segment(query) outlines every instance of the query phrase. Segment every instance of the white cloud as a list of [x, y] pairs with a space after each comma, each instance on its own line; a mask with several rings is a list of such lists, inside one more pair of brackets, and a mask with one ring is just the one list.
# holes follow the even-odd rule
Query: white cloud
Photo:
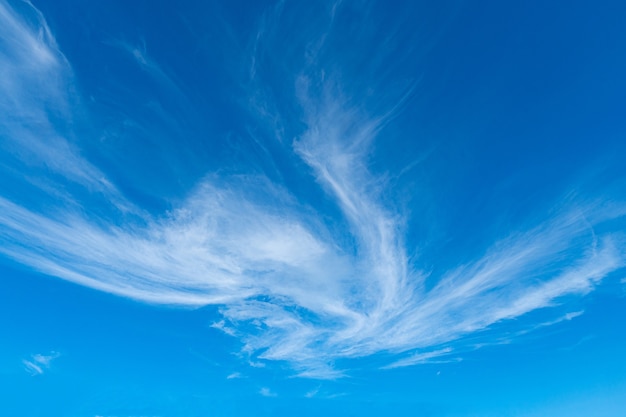
[[412, 356], [405, 358], [383, 367], [383, 369], [391, 369], [399, 367], [409, 366], [429, 362], [432, 358], [437, 358], [448, 355], [453, 351], [451, 348], [444, 348], [442, 349], [436, 350], [422, 353], [414, 354]]
[[43, 374], [47, 368], [49, 368], [52, 361], [61, 355], [57, 352], [52, 352], [48, 355], [36, 354], [31, 356], [30, 360], [23, 360], [24, 369], [30, 374], [34, 376]]
[[220, 322], [216, 322], [210, 325], [211, 328], [214, 328], [219, 330], [231, 336], [235, 336], [235, 330], [225, 325], [225, 321], [223, 320], [218, 321]]
[[[504, 320], [515, 319], [537, 309], [557, 306], [569, 296], [581, 296], [592, 290], [605, 276], [625, 266], [621, 238], [612, 232], [594, 233], [594, 226], [625, 215], [624, 209], [598, 204], [566, 209], [523, 231], [498, 240], [480, 258], [440, 274], [432, 288], [425, 288], [426, 272], [416, 269], [408, 259], [403, 218], [381, 192], [386, 184], [368, 171], [367, 158], [371, 143], [392, 114], [372, 118], [350, 104], [324, 74], [326, 88], [319, 92], [309, 86], [315, 83], [303, 75], [298, 82], [299, 100], [305, 115], [306, 131], [293, 143], [293, 149], [340, 210], [351, 236], [339, 236], [325, 225], [324, 216], [297, 202], [286, 190], [261, 177], [207, 177], [171, 212], [151, 215], [135, 210], [140, 221], [115, 224], [86, 212], [78, 200], [61, 209], [36, 211], [8, 198], [0, 197], [0, 253], [40, 272], [114, 294], [146, 302], [186, 306], [219, 305], [223, 319], [211, 326], [241, 339], [254, 367], [258, 359], [288, 361], [300, 377], [337, 378], [344, 374], [334, 366], [336, 360], [362, 357], [380, 352], [404, 356], [387, 367], [407, 366], [450, 353], [448, 346]], [[32, 94], [36, 87], [58, 107], [71, 107], [65, 92], [72, 84], [72, 72], [39, 12], [32, 8], [38, 26], [29, 26], [4, 1], [0, 0], [0, 30], [3, 46], [0, 62], [9, 78], [0, 82], [0, 113], [17, 115], [12, 119], [0, 116], [0, 126], [17, 154], [35, 155], [52, 173], [104, 194], [110, 206], [131, 207], [111, 182], [53, 127], [43, 106]], [[142, 49], [128, 47], [138, 63], [155, 72], [158, 68]], [[41, 373], [48, 363], [34, 358], [23, 363], [31, 372]], [[56, 74], [56, 83], [43, 83], [43, 75]]]
[[267, 397], [275, 397], [278, 395], [272, 391], [268, 388], [266, 387], [262, 387], [259, 392], [262, 396]]
[[39, 375], [43, 374], [44, 371], [43, 371], [42, 367], [35, 363], [28, 360], [23, 360], [23, 363], [26, 371], [32, 375]]
[[266, 367], [265, 363], [257, 361], [250, 361], [249, 360], [248, 365], [255, 368], [262, 368]]
[[105, 197], [109, 204], [124, 211], [132, 209], [102, 172], [82, 156], [78, 147], [70, 138], [73, 134], [64, 126], [76, 124], [80, 100], [76, 90], [72, 68], [58, 46], [52, 33], [40, 11], [27, 1], [19, 3], [19, 9], [22, 15], [4, 0], [0, 0], [0, 112], [0, 135], [3, 141], [0, 156], [3, 160], [4, 173], [12, 173], [11, 181], [23, 181], [40, 188], [66, 203], [71, 204], [72, 197], [64, 187], [60, 187], [52, 179], [61, 177], [91, 193]]
[[32, 356], [33, 361], [34, 361], [40, 364], [45, 367], [49, 367], [51, 361], [59, 357], [60, 355], [59, 353], [55, 352], [50, 352], [52, 353], [48, 355], [36, 354]]
[[305, 398], [311, 398], [316, 397], [320, 390], [320, 388], [319, 386], [305, 393]]

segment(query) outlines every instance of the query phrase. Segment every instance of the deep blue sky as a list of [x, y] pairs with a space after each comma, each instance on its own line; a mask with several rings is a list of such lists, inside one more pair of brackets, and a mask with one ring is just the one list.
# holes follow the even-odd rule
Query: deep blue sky
[[626, 416], [626, 336], [623, 323], [626, 313], [626, 120], [624, 114], [626, 91], [626, 7], [619, 2], [547, 1], [410, 2], [118, 1], [101, 2], [0, 0], [0, 368], [1, 416], [229, 416], [233, 415], [424, 416]]

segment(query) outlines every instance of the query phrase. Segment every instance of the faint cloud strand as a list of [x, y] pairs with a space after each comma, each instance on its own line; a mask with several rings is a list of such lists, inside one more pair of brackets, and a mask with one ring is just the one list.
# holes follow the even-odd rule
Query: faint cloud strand
[[268, 388], [266, 387], [262, 387], [259, 392], [262, 396], [267, 397], [277, 397], [277, 394], [272, 391]]
[[24, 366], [25, 371], [34, 376], [41, 375], [49, 368], [52, 361], [61, 355], [57, 352], [52, 352], [48, 355], [36, 354], [31, 356], [30, 360], [23, 360], [22, 362]]
[[19, 2], [23, 17], [5, 1], [0, 0], [0, 115], [0, 135], [3, 141], [0, 153], [4, 161], [13, 159], [19, 161], [14, 170], [21, 173], [19, 180], [29, 180], [30, 171], [41, 172], [39, 186], [57, 189], [59, 184], [47, 184], [43, 178], [58, 176], [83, 187], [91, 193], [98, 193], [106, 197], [109, 203], [126, 212], [129, 208], [128, 204], [100, 170], [80, 155], [80, 151], [70, 140], [66, 125], [72, 126], [79, 101], [70, 64], [59, 48], [42, 14], [29, 2]]

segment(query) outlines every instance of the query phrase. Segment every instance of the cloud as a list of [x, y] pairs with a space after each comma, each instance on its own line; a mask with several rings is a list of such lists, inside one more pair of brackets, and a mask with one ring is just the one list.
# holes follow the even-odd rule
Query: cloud
[[228, 379], [238, 379], [243, 378], [243, 376], [242, 374], [238, 372], [235, 372], [230, 374], [225, 378]]
[[27, 372], [34, 376], [35, 375], [39, 375], [43, 374], [43, 370], [40, 366], [33, 362], [27, 360], [23, 360], [23, 363]]
[[226, 326], [224, 320], [221, 320], [221, 321], [211, 324], [210, 327], [213, 328], [220, 330], [225, 333], [231, 336], [235, 336], [235, 330], [230, 328]]
[[[103, 172], [82, 156], [75, 135], [69, 127], [79, 125], [79, 115], [83, 113], [71, 66], [59, 47], [42, 14], [29, 1], [19, 2], [14, 9], [6, 1], [0, 0], [0, 66], [2, 73], [0, 80], [0, 113], [4, 115], [0, 120], [0, 135], [3, 139], [0, 155], [3, 161], [2, 172], [11, 183], [32, 187], [27, 192], [21, 187], [21, 199], [25, 195], [35, 195], [56, 204], [73, 204], [72, 185], [93, 195], [102, 197], [117, 211], [132, 211], [132, 205], [125, 201]], [[63, 187], [59, 187], [59, 179], [70, 182]]]
[[317, 387], [305, 393], [305, 398], [311, 398], [316, 397], [320, 390], [320, 386]]
[[171, 78], [161, 67], [155, 60], [151, 58], [147, 51], [146, 44], [143, 40], [137, 45], [134, 45], [128, 42], [119, 40], [111, 40], [104, 43], [120, 49], [133, 59], [137, 65], [151, 77], [160, 87], [177, 96], [176, 98], [181, 98], [181, 91], [176, 81]]
[[[369, 171], [368, 156], [377, 137], [400, 109], [396, 104], [380, 115], [369, 113], [342, 92], [341, 83], [323, 71], [302, 71], [295, 83], [296, 96], [294, 106], [302, 110], [302, 130], [288, 151], [306, 167], [315, 185], [324, 192], [339, 215], [329, 225], [327, 213], [296, 198], [288, 188], [261, 175], [205, 175], [190, 193], [164, 212], [146, 213], [120, 194], [112, 181], [84, 156], [53, 121], [52, 108], [70, 118], [76, 100], [66, 94], [74, 88], [73, 74], [40, 13], [28, 3], [26, 13], [35, 17], [33, 25], [0, 0], [1, 63], [7, 75], [0, 84], [0, 125], [10, 151], [23, 165], [32, 157], [44, 166], [49, 187], [38, 185], [40, 192], [57, 201], [50, 189], [60, 189], [72, 182], [88, 190], [70, 195], [69, 203], [33, 208], [16, 197], [0, 196], [0, 253], [35, 270], [99, 290], [144, 302], [191, 307], [217, 305], [223, 318], [210, 326], [241, 340], [252, 367], [261, 360], [287, 361], [301, 377], [332, 379], [345, 375], [336, 362], [385, 352], [393, 357], [388, 368], [412, 365], [447, 355], [469, 335], [479, 337], [495, 324], [550, 307], [559, 315], [559, 306], [588, 293], [608, 275], [624, 267], [623, 237], [606, 225], [625, 216], [626, 210], [617, 204], [610, 206], [604, 202], [569, 204], [532, 225], [498, 238], [479, 258], [436, 274], [416, 268], [405, 240], [407, 219], [384, 194], [386, 182]], [[123, 45], [136, 61], [157, 78], [165, 75], [147, 55], [145, 45], [138, 49]], [[23, 363], [34, 373], [42, 373], [47, 364], [34, 358]], [[100, 209], [119, 215], [100, 215], [89, 210], [96, 193]], [[272, 394], [265, 387], [260, 394]]]
[[31, 356], [30, 360], [23, 360], [22, 362], [26, 371], [33, 376], [40, 375], [44, 373], [47, 368], [49, 368], [52, 361], [61, 355], [57, 352], [52, 352], [48, 355], [36, 354]]
[[277, 397], [277, 394], [272, 391], [268, 388], [266, 387], [262, 387], [259, 392], [262, 396], [267, 397]]
[[248, 365], [255, 368], [262, 368], [266, 367], [265, 363], [257, 361], [250, 361], [249, 360]]
[[414, 365], [422, 363], [425, 363], [434, 358], [439, 358], [448, 355], [453, 351], [450, 347], [442, 349], [416, 354], [393, 363], [383, 367], [383, 369], [390, 369]]

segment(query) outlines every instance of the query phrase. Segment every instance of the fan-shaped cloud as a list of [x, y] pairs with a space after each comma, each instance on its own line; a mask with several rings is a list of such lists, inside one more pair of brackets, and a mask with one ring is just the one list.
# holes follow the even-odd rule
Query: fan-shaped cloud
[[[368, 116], [331, 86], [315, 92], [310, 74], [298, 77], [296, 104], [303, 110], [305, 130], [293, 143], [293, 150], [337, 207], [349, 233], [346, 237], [328, 226], [323, 213], [298, 201], [286, 188], [262, 176], [206, 176], [173, 211], [149, 214], [127, 201], [103, 172], [87, 160], [52, 120], [59, 109], [70, 117], [75, 105], [65, 92], [74, 89], [72, 72], [38, 10], [28, 5], [29, 23], [5, 2], [0, 0], [1, 64], [5, 75], [0, 82], [0, 123], [6, 151], [22, 162], [32, 160], [44, 165], [49, 177], [45, 184], [35, 183], [41, 193], [52, 197], [55, 185], [75, 182], [87, 191], [65, 195], [53, 208], [31, 207], [15, 198], [0, 197], [1, 254], [40, 272], [117, 295], [151, 303], [185, 306], [218, 305], [223, 319], [212, 326], [242, 340], [245, 352], [259, 359], [288, 361], [302, 377], [333, 378], [343, 375], [333, 362], [385, 352], [397, 355], [389, 367], [405, 366], [454, 352], [454, 343], [504, 320], [514, 319], [536, 310], [559, 305], [569, 296], [587, 295], [604, 277], [624, 266], [623, 240], [610, 227], [596, 233], [595, 227], [624, 216], [624, 208], [597, 203], [571, 204], [532, 227], [500, 238], [480, 258], [435, 276], [413, 267], [404, 238], [406, 220], [381, 193], [385, 185], [368, 170], [367, 155], [382, 126], [393, 118], [393, 110], [379, 117]], [[115, 219], [86, 211], [87, 198], [95, 196], [119, 216]], [[35, 373], [42, 373], [45, 363], [34, 358], [23, 363]], [[145, 63], [148, 59], [144, 53], [136, 58]], [[273, 395], [266, 387], [259, 393]], [[436, 283], [427, 287], [426, 278]], [[124, 216], [130, 209], [135, 217]]]

